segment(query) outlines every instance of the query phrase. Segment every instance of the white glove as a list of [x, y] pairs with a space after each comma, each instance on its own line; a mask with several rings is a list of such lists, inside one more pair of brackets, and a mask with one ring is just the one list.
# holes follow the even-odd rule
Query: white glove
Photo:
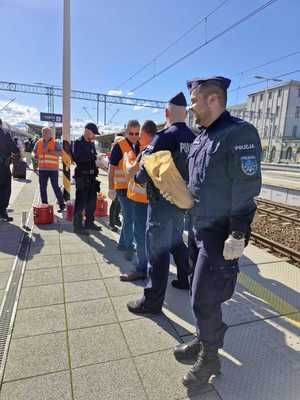
[[173, 198], [169, 193], [161, 191], [161, 195], [168, 201], [172, 204], [174, 204], [174, 202]]
[[242, 256], [245, 246], [245, 240], [244, 238], [240, 239], [236, 239], [231, 235], [229, 235], [229, 236], [225, 242], [224, 245], [223, 255], [225, 260], [231, 260], [236, 259]]
[[109, 189], [108, 193], [108, 197], [110, 200], [114, 200], [116, 196], [116, 190], [114, 189]]

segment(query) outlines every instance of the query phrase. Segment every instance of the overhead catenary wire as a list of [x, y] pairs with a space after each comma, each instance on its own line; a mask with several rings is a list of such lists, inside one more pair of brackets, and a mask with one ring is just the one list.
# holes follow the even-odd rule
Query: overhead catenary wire
[[[247, 84], [243, 86], [239, 86], [239, 87], [228, 90], [228, 92], [233, 92], [238, 90], [245, 89], [250, 87], [259, 85], [268, 81], [270, 81], [270, 79], [267, 79], [263, 80], [263, 79], [261, 80]], [[300, 72], [300, 69], [298, 69], [285, 73], [272, 77], [272, 79], [276, 79], [285, 77]]]
[[207, 46], [224, 35], [248, 20], [279, 0], [270, 0], [265, 3], [237, 21], [225, 29], [204, 42], [192, 50], [182, 56], [156, 73], [151, 77], [145, 80], [140, 84], [130, 91], [134, 92], [149, 83], [153, 80], [160, 76], [184, 60], [197, 52], [201, 49]]
[[209, 17], [213, 15], [221, 8], [227, 3], [230, 1], [228, 0], [223, 0], [221, 3], [205, 16], [198, 21], [175, 40], [172, 42], [165, 48], [152, 58], [153, 59], [145, 64], [133, 74], [128, 78], [121, 82], [117, 87], [117, 89], [119, 89], [133, 79], [147, 68], [157, 61], [160, 57], [166, 53], [173, 47], [176, 45], [189, 34], [193, 31], [200, 25], [204, 22], [206, 24]]
[[296, 55], [300, 54], [300, 50], [297, 50], [297, 51], [290, 53], [287, 54], [271, 60], [261, 64], [254, 66], [242, 71], [236, 73], [230, 76], [232, 77], [239, 76], [237, 75], [245, 74], [252, 71], [259, 69], [257, 68], [262, 68], [264, 67], [272, 64], [283, 60]]

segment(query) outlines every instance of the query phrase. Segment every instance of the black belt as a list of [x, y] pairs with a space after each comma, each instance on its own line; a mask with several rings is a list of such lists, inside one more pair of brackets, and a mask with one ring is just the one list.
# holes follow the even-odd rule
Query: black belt
[[94, 170], [90, 170], [86, 171], [85, 169], [85, 171], [79, 170], [78, 173], [80, 175], [96, 175], [96, 171]]

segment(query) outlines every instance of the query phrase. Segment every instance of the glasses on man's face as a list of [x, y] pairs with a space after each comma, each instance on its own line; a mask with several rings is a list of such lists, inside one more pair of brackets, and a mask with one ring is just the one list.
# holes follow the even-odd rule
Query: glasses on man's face
[[139, 136], [139, 132], [129, 132], [128, 134], [131, 136]]

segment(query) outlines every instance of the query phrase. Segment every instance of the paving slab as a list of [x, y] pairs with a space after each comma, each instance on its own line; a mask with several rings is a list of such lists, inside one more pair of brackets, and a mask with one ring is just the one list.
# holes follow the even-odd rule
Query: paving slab
[[62, 273], [60, 268], [52, 268], [48, 269], [44, 268], [46, 269], [34, 270], [29, 270], [25, 272], [23, 283], [23, 287], [37, 286], [42, 285], [48, 285], [62, 282]]
[[[30, 249], [29, 257], [32, 258], [35, 256], [40, 255], [38, 256], [55, 255], [59, 255], [60, 253], [60, 246], [59, 244], [53, 245], [44, 244], [43, 247], [37, 247], [35, 246]], [[47, 243], [47, 239], [45, 239], [45, 243]]]
[[22, 288], [18, 308], [25, 308], [38, 307], [50, 305], [63, 303], [63, 288], [62, 284], [57, 284], [55, 285], [41, 286]]
[[41, 249], [44, 245], [51, 246], [55, 246], [60, 244], [60, 240], [59, 235], [47, 235], [47, 238], [45, 239], [41, 236], [33, 236], [30, 244], [31, 248], [40, 247]]
[[92, 252], [92, 250], [89, 244], [85, 243], [79, 243], [75, 242], [73, 243], [67, 242], [69, 243], [61, 243], [61, 250], [63, 254], [70, 254], [82, 252], [83, 253], [88, 253]]
[[[238, 279], [240, 283], [237, 284], [233, 297], [222, 305], [223, 315], [224, 321], [230, 326], [259, 320], [293, 312], [297, 312], [300, 308], [300, 296], [299, 292], [300, 284], [300, 270], [285, 262], [277, 262], [274, 264], [264, 264], [257, 266], [252, 265], [242, 268]], [[179, 291], [173, 288], [169, 282], [164, 305], [164, 312], [168, 318], [172, 321], [172, 324], [180, 336], [195, 332], [194, 323], [189, 296], [187, 291]]]
[[7, 272], [1, 272], [0, 275], [0, 290], [2, 290], [6, 288], [7, 282], [10, 274]]
[[241, 267], [256, 264], [273, 263], [282, 261], [282, 260], [286, 258], [280, 258], [270, 253], [265, 249], [261, 249], [251, 244], [250, 244], [244, 249], [244, 254], [239, 261], [240, 268]]
[[97, 264], [84, 264], [86, 265], [72, 266], [64, 266], [63, 269], [64, 282], [73, 282], [87, 280], [99, 279], [102, 277], [101, 275]]
[[[8, 252], [1, 252], [0, 255], [0, 261], [4, 263], [11, 260], [13, 258], [15, 258], [17, 252], [13, 250], [14, 251]], [[5, 240], [5, 238], [1, 239], [0, 237], [0, 241], [3, 240]]]
[[71, 392], [70, 377], [69, 372], [61, 372], [59, 373], [54, 373], [42, 376], [24, 379], [16, 381], [5, 383], [2, 386], [0, 399], [3, 400], [72, 400]]
[[226, 335], [224, 351], [221, 352], [223, 368], [221, 377], [215, 380], [213, 384], [223, 400], [251, 400], [255, 399], [272, 400], [299, 400], [300, 382], [299, 378], [300, 366], [300, 346], [299, 339], [300, 329], [295, 329], [285, 318], [281, 317], [250, 324], [230, 328]]
[[13, 266], [15, 259], [15, 257], [11, 257], [11, 256], [9, 257], [4, 259], [0, 259], [0, 272], [10, 272]]
[[10, 346], [8, 358], [6, 365], [5, 372], [4, 381], [8, 381], [49, 373], [51, 372], [64, 370], [68, 368], [66, 337], [66, 333], [57, 333], [53, 334], [43, 335], [19, 339], [12, 339]]
[[61, 267], [61, 256], [59, 255], [48, 255], [44, 256], [36, 256], [32, 259], [28, 261], [27, 260], [26, 267], [27, 270], [49, 268], [57, 268]]
[[65, 266], [79, 265], [94, 264], [96, 261], [93, 255], [89, 252], [83, 252], [81, 253], [67, 254], [63, 254], [62, 257], [62, 265]]
[[72, 368], [103, 362], [116, 360], [129, 357], [129, 351], [119, 325], [117, 324], [112, 324], [110, 325], [106, 325], [69, 331], [70, 348]]
[[151, 318], [144, 318], [126, 322], [122, 322], [121, 325], [129, 347], [133, 355], [137, 355], [144, 354], [174, 347], [181, 340], [174, 329], [164, 316], [156, 316]]
[[118, 276], [114, 278], [109, 278], [105, 279], [105, 284], [109, 293], [111, 297], [117, 296], [118, 297], [124, 295], [134, 294], [136, 293], [138, 298], [143, 294], [143, 290], [144, 288], [142, 283], [126, 282], [121, 282]]
[[0, 290], [0, 303], [1, 305], [4, 296], [5, 290]]
[[136, 315], [128, 311], [127, 304], [129, 301], [133, 301], [137, 299], [137, 295], [133, 293], [133, 295], [122, 296], [118, 297], [112, 297], [111, 300], [113, 304], [113, 306], [117, 315], [118, 320], [122, 322], [132, 320], [143, 318], [144, 317], [140, 315]]
[[207, 393], [213, 391], [213, 387], [208, 385], [201, 389], [190, 391], [182, 384], [182, 379], [185, 374], [190, 368], [189, 366], [178, 363], [174, 358], [172, 350], [167, 350], [140, 356], [135, 358], [135, 362], [140, 375], [143, 381], [144, 387], [147, 393], [149, 399], [156, 400], [163, 400], [168, 399], [177, 400], [185, 398], [193, 399], [198, 395], [202, 395]]
[[54, 305], [52, 306], [48, 306], [37, 308], [19, 310], [16, 317], [13, 333], [13, 337], [16, 338], [56, 332], [62, 331], [66, 330], [65, 319], [64, 305]]
[[[253, 280], [264, 286], [267, 289], [275, 295], [279, 297], [277, 302], [281, 302], [280, 298], [300, 311], [300, 269], [284, 261], [268, 265], [260, 264], [262, 265], [247, 267], [243, 271]], [[242, 275], [239, 283], [243, 284]], [[252, 289], [253, 286], [249, 280], [249, 284]]]
[[65, 293], [67, 302], [78, 301], [90, 300], [107, 297], [107, 292], [103, 282], [103, 280], [88, 280], [90, 281], [85, 281], [65, 283]]
[[67, 303], [67, 309], [68, 329], [74, 329], [81, 328], [113, 323], [117, 321], [114, 310], [111, 303], [109, 299], [100, 299], [98, 300], [94, 300], [81, 302]]
[[130, 359], [128, 359], [90, 366], [73, 370], [73, 374], [74, 396], [76, 400], [146, 400], [147, 398], [144, 391], [133, 363]]
[[134, 267], [132, 263], [124, 259], [124, 255], [123, 257], [122, 255], [118, 257], [119, 261], [116, 264], [111, 261], [107, 262], [102, 259], [100, 259], [96, 257], [101, 273], [104, 278], [115, 277], [119, 277], [121, 273], [126, 273], [134, 270]]

